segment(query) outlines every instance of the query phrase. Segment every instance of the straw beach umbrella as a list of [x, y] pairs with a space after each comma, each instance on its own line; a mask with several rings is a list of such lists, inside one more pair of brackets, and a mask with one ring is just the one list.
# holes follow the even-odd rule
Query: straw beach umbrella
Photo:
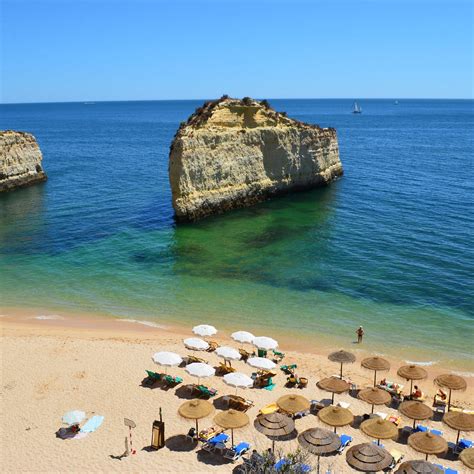
[[413, 390], [413, 380], [419, 380], [426, 379], [428, 375], [427, 371], [421, 367], [413, 364], [411, 365], [406, 365], [399, 368], [397, 372], [397, 375], [404, 379], [409, 380], [411, 384], [410, 387], [410, 395]]
[[231, 429], [231, 439], [232, 445], [234, 445], [233, 430], [246, 426], [249, 422], [249, 417], [245, 413], [232, 409], [228, 409], [230, 410], [223, 411], [217, 414], [214, 418], [214, 422], [218, 425], [225, 429]]
[[338, 450], [341, 445], [341, 441], [338, 435], [326, 429], [320, 428], [313, 428], [306, 430], [298, 436], [298, 441], [301, 447], [307, 451], [317, 456], [318, 460], [317, 467], [317, 471], [319, 474], [320, 466], [320, 456], [332, 453]]
[[216, 334], [217, 330], [214, 326], [210, 325], [209, 325], [204, 324], [193, 327], [192, 332], [197, 335], [203, 337], [208, 337]]
[[421, 402], [417, 401], [405, 401], [400, 404], [398, 410], [405, 416], [413, 420], [413, 428], [415, 428], [416, 421], [432, 418], [433, 414], [433, 410], [428, 406]]
[[410, 435], [408, 439], [408, 443], [413, 449], [426, 455], [426, 460], [428, 459], [428, 455], [439, 454], [445, 453], [448, 449], [448, 445], [445, 439], [440, 436], [434, 434], [430, 432], [417, 432]]
[[268, 437], [272, 440], [272, 450], [274, 453], [275, 444], [275, 440], [290, 435], [295, 429], [295, 424], [293, 420], [287, 416], [277, 412], [258, 416], [254, 421], [254, 427], [260, 432]]
[[453, 374], [444, 374], [439, 376], [434, 379], [434, 383], [441, 388], [445, 388], [449, 390], [448, 405], [448, 412], [451, 404], [451, 394], [452, 390], [465, 390], [467, 386], [466, 380], [460, 376]]
[[461, 412], [449, 412], [444, 415], [443, 420], [448, 426], [458, 431], [457, 435], [456, 444], [458, 443], [461, 431], [474, 431], [474, 415]]
[[196, 350], [206, 350], [209, 348], [209, 344], [205, 341], [203, 339], [197, 338], [188, 338], [183, 341], [183, 342], [185, 346], [189, 349]]
[[209, 402], [205, 400], [194, 399], [184, 403], [179, 407], [178, 412], [181, 416], [187, 419], [194, 419], [196, 423], [196, 434], [198, 431], [198, 420], [206, 417], [211, 414], [214, 409], [213, 405]]
[[337, 427], [340, 427], [348, 425], [352, 423], [354, 419], [352, 412], [348, 409], [337, 406], [330, 405], [330, 406], [321, 409], [318, 413], [318, 418], [324, 423], [330, 426], [334, 427], [334, 432], [336, 432]]
[[188, 374], [198, 378], [198, 384], [200, 383], [200, 379], [210, 377], [215, 375], [215, 369], [211, 366], [205, 363], [192, 363], [187, 365], [185, 369]]
[[388, 371], [390, 368], [390, 363], [386, 359], [376, 356], [366, 358], [361, 361], [361, 366], [367, 369], [374, 371], [374, 386], [376, 386], [377, 371]]
[[328, 359], [333, 362], [339, 363], [340, 365], [340, 377], [342, 380], [343, 368], [343, 364], [354, 363], [356, 359], [356, 357], [354, 354], [344, 350], [340, 350], [331, 353], [328, 355]]
[[238, 388], [248, 388], [253, 386], [254, 380], [250, 377], [243, 373], [235, 372], [224, 375], [224, 382], [229, 385], [236, 387], [236, 395]]
[[281, 397], [276, 402], [278, 407], [282, 410], [288, 413], [293, 414], [300, 412], [307, 411], [310, 407], [310, 401], [304, 397], [300, 395], [293, 394], [289, 394]]
[[465, 465], [469, 468], [474, 470], [474, 448], [467, 448], [469, 449], [464, 449], [461, 453], [459, 457], [460, 459], [463, 463]]
[[332, 393], [332, 403], [334, 403], [334, 393], [340, 394], [346, 392], [350, 389], [350, 385], [345, 381], [341, 379], [334, 377], [328, 377], [317, 382], [317, 386], [321, 389]]
[[402, 463], [399, 467], [395, 472], [395, 474], [443, 474], [444, 472], [443, 470], [433, 464], [423, 460], [413, 460]]
[[346, 462], [352, 467], [360, 471], [367, 472], [375, 472], [386, 469], [387, 467], [391, 465], [393, 459], [391, 454], [381, 447], [373, 444], [374, 443], [365, 443], [363, 444], [355, 445], [349, 449], [346, 455]]
[[165, 371], [167, 372], [167, 368], [170, 367], [177, 366], [181, 364], [183, 360], [177, 353], [163, 351], [155, 353], [152, 357], [152, 360], [157, 364], [165, 367]]
[[360, 428], [365, 434], [377, 440], [377, 444], [380, 445], [380, 439], [392, 439], [398, 435], [398, 429], [395, 424], [387, 420], [376, 418], [372, 419], [368, 419], [361, 423]]
[[260, 369], [269, 370], [276, 368], [276, 364], [270, 360], [262, 357], [252, 357], [247, 360], [247, 363], [253, 367]]
[[376, 387], [372, 387], [360, 390], [357, 397], [367, 403], [371, 404], [372, 407], [371, 412], [372, 414], [374, 411], [374, 405], [386, 405], [390, 402], [392, 398], [390, 394], [386, 391]]

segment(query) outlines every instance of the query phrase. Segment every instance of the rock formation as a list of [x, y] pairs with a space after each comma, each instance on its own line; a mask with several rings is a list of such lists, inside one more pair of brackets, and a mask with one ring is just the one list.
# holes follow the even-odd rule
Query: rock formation
[[38, 145], [34, 136], [28, 133], [8, 130], [6, 131], [0, 131], [0, 192], [9, 191], [38, 182], [45, 181], [47, 178], [41, 165], [42, 155]]
[[224, 96], [219, 100], [206, 103], [181, 124], [171, 145], [169, 161], [169, 175], [172, 193], [173, 206], [178, 220], [194, 220], [213, 214], [221, 213], [234, 208], [249, 206], [275, 195], [325, 185], [343, 174], [340, 160], [336, 132], [334, 128], [323, 128], [288, 118], [285, 113], [279, 113], [272, 109], [266, 101], [259, 102], [248, 98], [240, 100]]

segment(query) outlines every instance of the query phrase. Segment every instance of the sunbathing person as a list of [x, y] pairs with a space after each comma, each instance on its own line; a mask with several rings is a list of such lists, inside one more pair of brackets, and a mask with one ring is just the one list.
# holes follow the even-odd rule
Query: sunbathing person
[[423, 393], [422, 392], [416, 384], [414, 387], [414, 391], [411, 393], [410, 398], [413, 400], [421, 399], [423, 397]]
[[445, 405], [447, 402], [447, 394], [441, 389], [440, 388], [436, 394], [435, 393], [434, 400], [434, 404]]

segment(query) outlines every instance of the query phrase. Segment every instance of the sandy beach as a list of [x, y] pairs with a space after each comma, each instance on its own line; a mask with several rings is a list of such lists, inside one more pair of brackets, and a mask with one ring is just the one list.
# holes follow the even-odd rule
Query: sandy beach
[[[4, 472], [231, 472], [236, 467], [184, 441], [184, 436], [193, 423], [178, 416], [177, 409], [185, 400], [182, 389], [147, 388], [141, 385], [147, 370], [160, 370], [150, 359], [154, 352], [161, 350], [174, 351], [184, 356], [190, 353], [182, 344], [182, 339], [191, 335], [191, 328], [160, 328], [114, 320], [100, 320], [92, 327], [90, 320], [74, 318], [32, 319], [26, 311], [23, 318], [8, 316], [4, 310], [1, 320], [2, 331], [2, 463]], [[298, 374], [309, 378], [309, 386], [302, 390], [284, 388], [286, 377], [280, 370], [275, 379], [276, 386], [273, 391], [250, 389], [239, 393], [255, 402], [255, 406], [247, 412], [252, 422], [260, 408], [276, 400], [279, 396], [295, 392], [311, 399], [325, 399], [331, 396], [315, 387], [317, 380], [338, 373], [338, 365], [327, 360], [327, 353], [304, 353], [294, 350], [298, 346], [296, 341], [292, 348], [280, 347], [286, 354], [284, 363], [298, 363]], [[96, 414], [105, 416], [103, 426], [83, 439], [64, 440], [56, 438], [55, 433], [61, 426], [61, 418], [64, 413], [76, 409], [84, 410], [88, 416]], [[166, 447], [157, 452], [149, 450], [152, 422], [158, 418], [161, 406], [166, 428]], [[270, 447], [271, 442], [250, 425], [235, 432], [235, 441], [247, 441], [259, 451]], [[360, 387], [371, 386], [373, 374], [360, 367], [359, 352], [357, 362], [345, 367], [345, 374]], [[133, 420], [137, 425], [133, 432], [133, 445], [138, 454], [119, 460], [113, 458], [123, 453], [127, 430], [123, 423], [124, 416]], [[351, 472], [344, 455], [322, 458], [320, 467], [337, 472]], [[336, 395], [336, 401], [349, 402], [354, 415], [361, 415], [370, 411], [370, 406], [348, 394]], [[468, 390], [454, 393], [454, 403], [467, 408], [473, 408], [472, 391], [474, 379], [467, 378]], [[438, 366], [428, 367], [429, 378], [419, 384], [431, 399], [436, 390], [432, 379], [444, 369]], [[387, 449], [395, 448], [405, 454], [405, 460], [424, 458], [405, 444], [389, 440], [384, 443]], [[235, 391], [216, 376], [206, 380], [205, 384], [218, 390], [217, 398]], [[324, 425], [313, 414], [296, 421], [296, 428], [300, 432], [308, 428]], [[337, 432], [352, 435], [355, 444], [371, 440], [358, 429], [346, 427]], [[441, 422], [429, 420], [428, 426], [442, 430], [448, 441], [455, 441], [456, 433]], [[462, 472], [468, 472], [460, 462], [432, 457], [433, 460]], [[402, 362], [393, 360], [391, 371], [382, 375], [405, 384], [396, 375], [396, 369]], [[184, 378], [184, 384], [196, 382], [181, 367], [169, 371]], [[297, 441], [277, 443], [278, 449], [285, 451], [297, 448]], [[220, 360], [215, 354], [196, 353], [216, 366]], [[236, 346], [229, 336], [219, 334], [214, 338], [220, 343]], [[233, 364], [238, 370], [250, 375], [252, 368], [240, 361]], [[200, 428], [211, 427], [214, 414], [200, 422]], [[396, 413], [394, 409], [382, 407], [385, 413]], [[411, 424], [410, 420], [403, 418], [401, 426]]]

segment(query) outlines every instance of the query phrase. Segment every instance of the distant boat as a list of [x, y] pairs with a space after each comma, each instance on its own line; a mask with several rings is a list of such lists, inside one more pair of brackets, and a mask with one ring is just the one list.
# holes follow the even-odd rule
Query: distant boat
[[362, 109], [355, 100], [353, 106], [353, 113], [356, 114], [360, 114], [362, 113]]
[[84, 105], [91, 105], [95, 104], [95, 102], [84, 102]]
[[397, 100], [395, 100], [394, 104], [397, 105], [399, 104], [399, 101]]

